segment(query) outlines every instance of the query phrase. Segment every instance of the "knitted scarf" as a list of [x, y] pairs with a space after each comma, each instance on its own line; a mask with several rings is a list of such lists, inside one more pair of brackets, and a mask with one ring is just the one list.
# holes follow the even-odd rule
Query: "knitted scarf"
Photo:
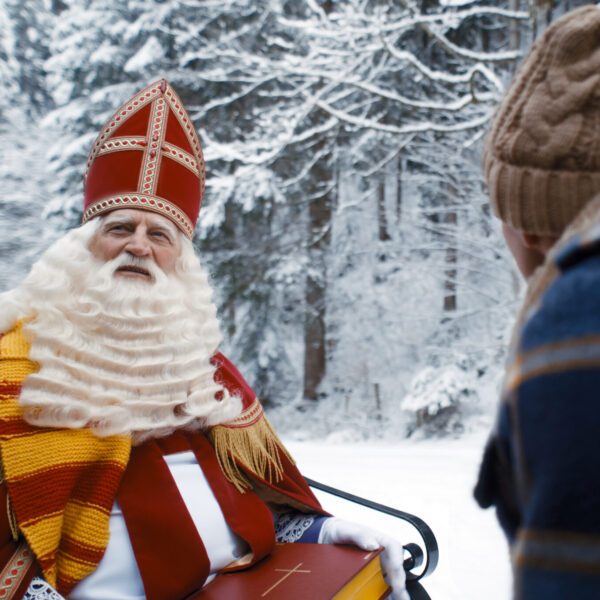
[[17, 327], [0, 338], [0, 446], [3, 474], [8, 490], [11, 505], [9, 509], [35, 555], [47, 581], [66, 596], [75, 584], [94, 570], [102, 557], [109, 538], [108, 522], [117, 489], [128, 461], [131, 443], [128, 436], [115, 436], [99, 438], [87, 430], [71, 430], [33, 427], [24, 422], [18, 400], [22, 383], [27, 376], [37, 370], [37, 365], [28, 359], [29, 345], [22, 334], [20, 322]]
[[[103, 556], [109, 537], [109, 518], [122, 476], [127, 466], [132, 443], [128, 434], [101, 438], [85, 429], [39, 428], [26, 423], [18, 401], [22, 384], [28, 375], [37, 371], [37, 364], [28, 359], [30, 345], [24, 337], [20, 321], [13, 330], [0, 336], [0, 456], [3, 478], [7, 486], [10, 504], [8, 510], [15, 538], [22, 533], [35, 555], [47, 581], [66, 597], [79, 581], [94, 571]], [[225, 477], [241, 491], [252, 486], [239, 468], [271, 483], [283, 477], [282, 456], [294, 464], [265, 417], [262, 406], [236, 369], [221, 355], [215, 355], [220, 377], [231, 392], [241, 394], [245, 410], [233, 421], [212, 428], [208, 433]]]

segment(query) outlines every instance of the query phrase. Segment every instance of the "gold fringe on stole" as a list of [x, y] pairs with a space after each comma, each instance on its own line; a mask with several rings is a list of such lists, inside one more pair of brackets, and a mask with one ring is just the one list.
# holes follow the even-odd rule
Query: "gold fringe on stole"
[[238, 426], [218, 425], [212, 428], [208, 434], [216, 453], [221, 469], [227, 480], [231, 482], [240, 492], [244, 493], [244, 488], [251, 489], [251, 484], [247, 477], [240, 471], [240, 465], [257, 476], [270, 482], [279, 481], [283, 476], [282, 454], [294, 465], [293, 460], [271, 426], [263, 413], [256, 422], [242, 427]]

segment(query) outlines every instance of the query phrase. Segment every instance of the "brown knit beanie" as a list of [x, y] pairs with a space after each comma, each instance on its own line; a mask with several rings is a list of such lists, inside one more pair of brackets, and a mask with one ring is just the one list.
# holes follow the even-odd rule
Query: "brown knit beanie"
[[568, 13], [553, 23], [535, 43], [522, 63], [494, 115], [483, 147], [483, 163], [493, 208], [498, 217], [518, 230], [539, 235], [559, 235], [588, 201], [600, 191], [600, 8], [585, 6]]

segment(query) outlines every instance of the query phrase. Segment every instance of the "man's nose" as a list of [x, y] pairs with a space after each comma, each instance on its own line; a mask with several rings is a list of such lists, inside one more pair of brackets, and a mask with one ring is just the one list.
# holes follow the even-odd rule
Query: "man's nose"
[[126, 251], [133, 255], [141, 257], [151, 255], [151, 250], [150, 243], [146, 235], [142, 232], [136, 230], [129, 239], [124, 249]]

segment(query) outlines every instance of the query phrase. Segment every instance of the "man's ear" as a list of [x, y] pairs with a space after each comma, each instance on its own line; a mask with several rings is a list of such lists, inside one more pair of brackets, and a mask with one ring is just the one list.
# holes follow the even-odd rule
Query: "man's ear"
[[546, 255], [550, 249], [556, 242], [558, 240], [558, 236], [540, 236], [540, 235], [521, 232], [523, 243], [530, 249], [539, 251], [544, 255]]
[[525, 245], [529, 248], [534, 249], [538, 249], [539, 246], [540, 236], [533, 234], [522, 232], [520, 232], [523, 241]]

